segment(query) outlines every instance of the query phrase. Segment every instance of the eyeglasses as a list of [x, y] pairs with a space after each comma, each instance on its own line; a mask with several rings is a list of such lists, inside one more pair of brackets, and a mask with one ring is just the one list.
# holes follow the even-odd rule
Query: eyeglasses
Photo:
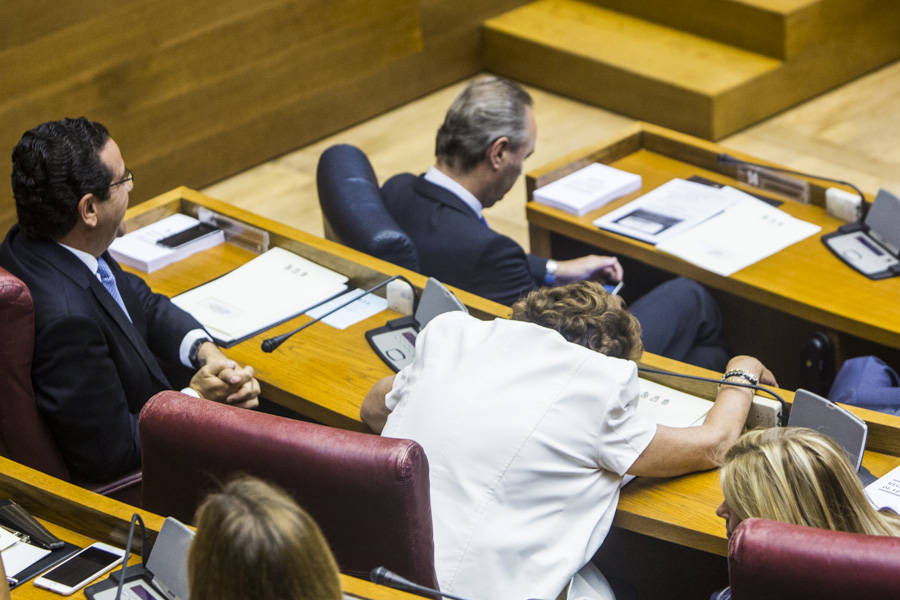
[[110, 188], [129, 182], [134, 183], [135, 179], [134, 173], [130, 169], [126, 168], [125, 177], [118, 181], [114, 182], [109, 185]]

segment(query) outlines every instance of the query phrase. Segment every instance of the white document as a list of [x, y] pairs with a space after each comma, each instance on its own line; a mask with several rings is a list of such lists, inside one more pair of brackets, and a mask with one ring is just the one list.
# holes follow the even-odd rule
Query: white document
[[311, 307], [345, 290], [348, 278], [281, 248], [274, 248], [225, 275], [173, 298], [173, 302], [197, 318], [219, 343], [226, 344], [236, 341], [303, 313]]
[[[660, 242], [657, 249], [679, 257], [691, 263], [723, 276], [728, 276], [801, 240], [820, 231], [819, 226], [797, 219], [782, 211], [752, 197], [742, 198], [733, 206], [724, 212], [700, 224], [679, 236]], [[732, 189], [734, 197], [743, 193]]]
[[[374, 294], [370, 294], [352, 303], [323, 319], [322, 322], [341, 330], [372, 316], [386, 309], [388, 305], [387, 299], [378, 296]], [[353, 298], [358, 298], [364, 290], [356, 288], [312, 310], [307, 311], [307, 315], [315, 319]]]
[[865, 492], [870, 501], [876, 509], [889, 508], [896, 512], [900, 513], [900, 467], [896, 467], [888, 473], [874, 482], [865, 487]]
[[627, 204], [601, 217], [593, 222], [597, 227], [653, 244], [657, 244], [664, 240], [671, 238], [724, 211], [737, 201], [734, 195], [722, 189], [676, 178], [662, 185]]
[[0, 552], [12, 546], [20, 541], [18, 536], [17, 536], [3, 527], [0, 527]]
[[212, 247], [224, 242], [224, 234], [221, 230], [202, 237], [176, 248], [170, 248], [156, 244], [158, 240], [193, 227], [199, 223], [197, 219], [180, 213], [176, 213], [158, 221], [115, 239], [109, 248], [110, 254], [119, 262], [148, 273], [169, 265], [198, 252]]
[[[671, 427], [688, 427], [701, 425], [714, 402], [657, 383], [643, 378], [639, 378], [639, 384], [640, 392], [636, 411], [639, 416], [654, 423]], [[636, 477], [632, 475], [625, 475], [621, 485], [624, 486]]]
[[7, 548], [0, 553], [7, 576], [12, 577], [51, 553], [51, 551], [19, 540], [18, 542]]
[[702, 424], [708, 412], [713, 407], [713, 402], [645, 379], [639, 378], [640, 392], [637, 409], [637, 414], [646, 419], [661, 425], [673, 427], [688, 427]]
[[534, 191], [533, 197], [535, 201], [576, 215], [581, 216], [602, 206], [615, 199], [640, 189], [642, 182], [641, 176], [599, 163], [593, 163]]

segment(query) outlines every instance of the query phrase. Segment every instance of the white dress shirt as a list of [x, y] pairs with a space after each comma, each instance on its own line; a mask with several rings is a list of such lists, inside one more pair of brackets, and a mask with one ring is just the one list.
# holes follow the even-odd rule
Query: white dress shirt
[[483, 207], [479, 200], [463, 186], [433, 165], [425, 174], [424, 177], [429, 182], [448, 190], [465, 203], [476, 215], [479, 219], [483, 219], [482, 211]]
[[518, 600], [556, 597], [572, 576], [592, 558], [609, 531], [616, 506], [622, 477], [651, 441], [657, 427], [635, 415], [638, 393], [636, 363], [610, 357], [566, 341], [558, 332], [533, 324], [501, 319], [485, 322], [457, 311], [435, 317], [417, 338], [415, 362], [398, 373], [385, 403], [391, 411], [382, 435], [415, 440], [423, 446], [429, 461], [436, 569], [441, 590], [464, 597]]

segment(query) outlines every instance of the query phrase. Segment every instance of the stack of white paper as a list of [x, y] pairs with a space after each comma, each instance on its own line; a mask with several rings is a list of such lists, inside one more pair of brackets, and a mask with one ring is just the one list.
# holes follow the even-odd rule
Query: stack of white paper
[[224, 242], [224, 233], [220, 230], [187, 243], [176, 248], [170, 248], [156, 244], [158, 240], [190, 228], [199, 223], [197, 219], [183, 214], [177, 213], [141, 228], [114, 240], [109, 249], [110, 254], [119, 262], [149, 273], [206, 249], [213, 247]]
[[866, 487], [865, 492], [871, 503], [878, 509], [888, 508], [896, 512], [900, 512], [900, 467], [896, 467], [891, 471]]
[[173, 298], [174, 303], [194, 316], [221, 345], [226, 345], [261, 331], [302, 313], [318, 303], [345, 291], [348, 278], [281, 248], [274, 248], [223, 276]]
[[598, 208], [615, 199], [640, 189], [642, 182], [641, 176], [598, 163], [594, 163], [533, 191], [533, 198], [537, 202], [580, 216]]

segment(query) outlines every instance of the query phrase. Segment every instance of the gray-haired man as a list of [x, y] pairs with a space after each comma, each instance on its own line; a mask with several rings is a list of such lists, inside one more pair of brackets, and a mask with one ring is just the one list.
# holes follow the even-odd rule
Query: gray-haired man
[[[404, 173], [387, 180], [382, 191], [389, 212], [414, 241], [422, 272], [445, 282], [507, 305], [540, 286], [562, 284], [588, 279], [614, 284], [622, 279], [623, 269], [615, 257], [591, 255], [559, 262], [526, 253], [514, 240], [489, 228], [481, 213], [504, 197], [521, 173], [523, 162], [534, 150], [537, 132], [532, 99], [526, 91], [513, 82], [492, 76], [477, 79], [468, 84], [452, 103], [436, 136], [436, 165], [420, 176]], [[718, 306], [706, 290], [696, 283], [680, 277], [663, 284], [632, 304], [629, 310], [642, 322], [644, 347], [650, 351], [719, 371], [729, 357], [724, 347]]]

